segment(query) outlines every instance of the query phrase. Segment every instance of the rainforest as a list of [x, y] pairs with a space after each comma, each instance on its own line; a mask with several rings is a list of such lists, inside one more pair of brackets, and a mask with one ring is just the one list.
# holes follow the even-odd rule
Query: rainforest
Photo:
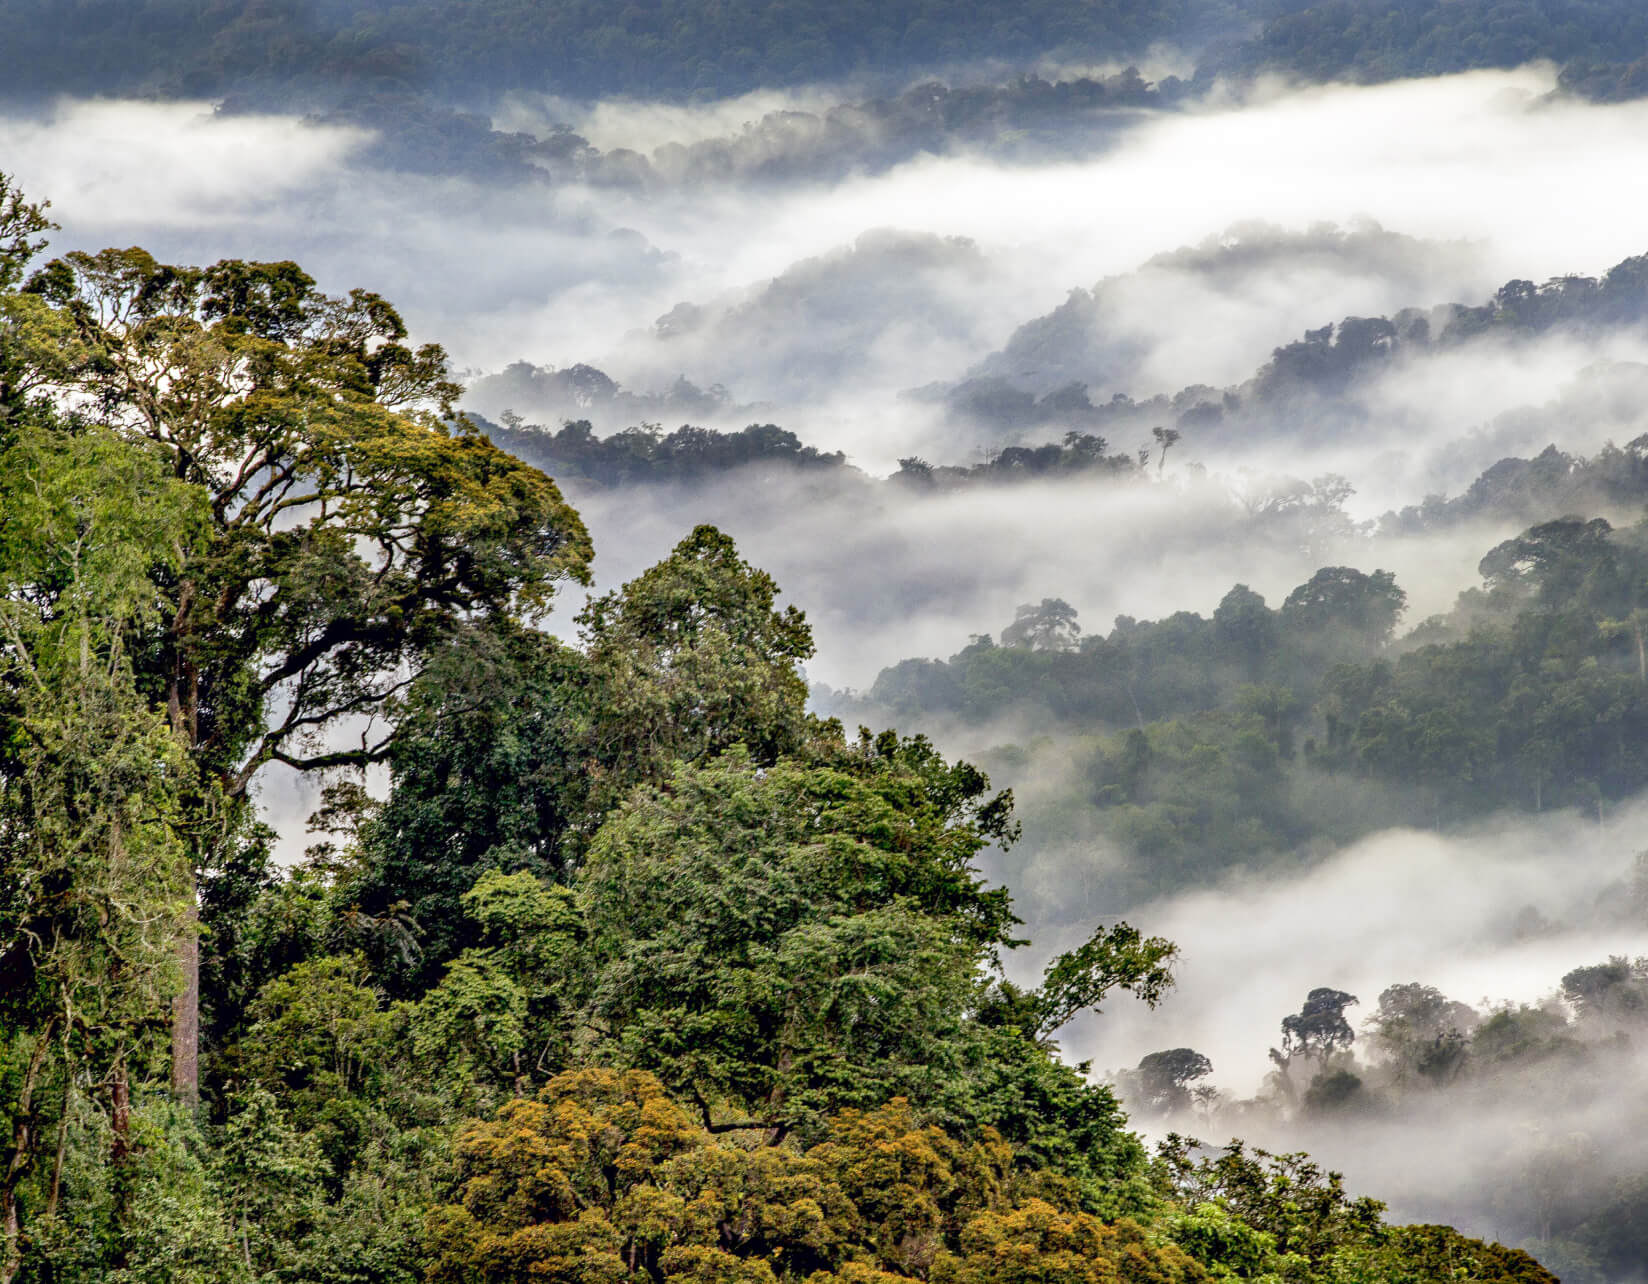
[[1434, 1284], [1641, 1284], [1648, 1269], [1648, 233], [1648, 23], [1626, 0], [1217, 0], [852, 5], [686, 0], [620, 6], [509, 0], [0, 0], [0, 1284]]

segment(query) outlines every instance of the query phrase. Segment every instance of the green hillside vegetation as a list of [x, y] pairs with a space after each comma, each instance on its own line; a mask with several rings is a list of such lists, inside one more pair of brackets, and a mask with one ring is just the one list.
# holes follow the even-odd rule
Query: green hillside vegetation
[[[394, 308], [367, 292], [329, 298], [293, 263], [161, 264], [139, 250], [72, 253], [36, 267], [45, 216], [0, 181], [0, 1137], [0, 1281], [749, 1281], [984, 1281], [1419, 1280], [1444, 1258], [1476, 1281], [1549, 1281], [1533, 1259], [1437, 1229], [1396, 1228], [1304, 1161], [1151, 1160], [1107, 1089], [1056, 1056], [1056, 1029], [1123, 990], [1153, 1005], [1171, 984], [1175, 946], [1118, 922], [1096, 931], [1025, 990], [1001, 979], [1001, 954], [1019, 945], [1011, 900], [977, 872], [980, 854], [1017, 837], [1011, 797], [918, 737], [844, 733], [804, 711], [808, 624], [717, 530], [700, 526], [657, 566], [585, 607], [576, 645], [554, 641], [528, 624], [562, 584], [588, 578], [589, 537], [550, 479], [453, 423], [442, 351], [410, 345]], [[329, 780], [308, 858], [277, 867], [250, 788], [269, 763]], [[369, 799], [356, 773], [377, 762], [390, 771], [388, 799]]]
[[1215, 64], [1228, 71], [1286, 70], [1307, 79], [1373, 82], [1496, 67], [1513, 67], [1540, 59], [1561, 65], [1563, 88], [1600, 99], [1634, 98], [1648, 90], [1648, 15], [1628, 0], [1319, 0], [1282, 0], [1260, 34]]
[[[1407, 597], [1388, 572], [1325, 567], [1274, 608], [1246, 586], [1233, 587], [1209, 618], [1185, 611], [1155, 622], [1120, 617], [1108, 634], [1082, 635], [1075, 610], [1057, 598], [1024, 606], [998, 642], [981, 635], [948, 660], [909, 659], [883, 671], [865, 697], [822, 696], [838, 712], [929, 726], [1033, 726], [1065, 764], [1045, 813], [1034, 819], [1036, 860], [1081, 860], [1078, 838], [1102, 836], [1132, 856], [1124, 900], [1197, 882], [1240, 863], [1260, 863], [1397, 822], [1436, 827], [1496, 812], [1581, 807], [1599, 813], [1648, 786], [1648, 524], [1615, 530], [1605, 519], [1558, 518], [1492, 548], [1481, 561], [1482, 586], [1463, 593], [1453, 611], [1397, 634]], [[1033, 742], [985, 756], [1009, 779], [1037, 758]], [[1068, 858], [1046, 854], [1061, 836], [1071, 840]], [[1046, 868], [1028, 882], [1060, 881]]]

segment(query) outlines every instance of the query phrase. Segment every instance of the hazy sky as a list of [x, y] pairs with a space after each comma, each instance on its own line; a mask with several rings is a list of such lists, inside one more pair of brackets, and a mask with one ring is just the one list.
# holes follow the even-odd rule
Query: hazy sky
[[[1137, 300], [1138, 325], [1167, 341], [1166, 351], [1140, 369], [1138, 395], [1237, 378], [1309, 323], [1484, 294], [1509, 277], [1598, 271], [1645, 247], [1637, 211], [1648, 191], [1648, 105], [1543, 105], [1549, 75], [1527, 70], [1359, 88], [1259, 92], [1250, 102], [1168, 113], [1134, 126], [1104, 155], [1080, 163], [1010, 167], [981, 156], [921, 157], [880, 175], [826, 183], [706, 185], [646, 193], [525, 186], [509, 189], [366, 171], [350, 163], [368, 153], [362, 135], [275, 119], [214, 119], [204, 106], [66, 102], [42, 118], [7, 121], [5, 166], [56, 206], [64, 245], [145, 244], [168, 256], [204, 261], [227, 254], [299, 257], [332, 289], [365, 284], [402, 303], [420, 333], [446, 341], [460, 366], [492, 370], [517, 357], [552, 366], [593, 359], [655, 370], [665, 360], [634, 340], [675, 304], [744, 299], [801, 261], [838, 252], [876, 228], [971, 239], [978, 255], [957, 267], [950, 289], [924, 294], [919, 315], [891, 316], [866, 378], [811, 416], [816, 435], [882, 467], [896, 454], [898, 429], [879, 416], [860, 428], [851, 409], [997, 348], [1017, 325], [1056, 306], [1066, 295], [1257, 218], [1300, 233], [1315, 223], [1373, 219], [1390, 231], [1447, 248], [1423, 253], [1429, 294], [1415, 298], [1414, 273], [1369, 265], [1273, 264], [1265, 285], [1239, 298], [1155, 279]], [[711, 132], [774, 104], [765, 101], [698, 113], [613, 103], [594, 110], [591, 132], [609, 140]], [[741, 350], [725, 358], [744, 401], [784, 393], [785, 383]], [[686, 368], [689, 377], [713, 383], [724, 371]]]

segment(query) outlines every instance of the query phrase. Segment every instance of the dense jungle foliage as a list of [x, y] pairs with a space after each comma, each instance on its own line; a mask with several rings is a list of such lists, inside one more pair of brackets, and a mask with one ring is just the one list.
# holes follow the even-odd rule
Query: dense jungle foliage
[[[1021, 945], [1009, 895], [980, 876], [977, 859], [1017, 837], [1011, 796], [918, 737], [843, 731], [805, 711], [806, 618], [714, 528], [694, 529], [663, 562], [581, 610], [576, 644], [532, 627], [559, 587], [589, 578], [590, 538], [552, 480], [454, 421], [443, 352], [410, 344], [396, 310], [372, 293], [325, 296], [295, 263], [162, 264], [138, 249], [40, 259], [46, 215], [0, 180], [0, 1246], [1, 1281], [819, 1281], [1420, 1281], [1436, 1276], [1546, 1284], [1533, 1259], [1438, 1227], [1397, 1227], [1301, 1157], [1145, 1151], [1110, 1090], [1056, 1055], [1055, 1032], [1120, 989], [1153, 1004], [1171, 984], [1175, 946], [1116, 921], [1050, 962], [1034, 989], [1002, 979], [1002, 953]], [[297, 865], [276, 865], [252, 792], [271, 767], [327, 779], [316, 844]], [[359, 783], [372, 764], [389, 772], [381, 802]], [[1373, 605], [1360, 626], [1369, 639], [1387, 629]]]
[[1233, 586], [1210, 616], [1184, 611], [1154, 622], [1120, 617], [1108, 633], [1082, 634], [1075, 609], [1058, 598], [1025, 605], [997, 641], [983, 634], [946, 661], [913, 658], [887, 668], [862, 698], [825, 693], [826, 703], [846, 714], [893, 717], [917, 725], [1037, 729], [1035, 737], [986, 756], [1010, 777], [1055, 742], [1062, 762], [1053, 827], [1098, 828], [1136, 858], [1128, 897], [1182, 886], [1240, 863], [1278, 860], [1324, 839], [1339, 843], [1395, 822], [1439, 826], [1507, 809], [1525, 812], [1576, 806], [1601, 814], [1648, 783], [1648, 524], [1614, 529], [1606, 519], [1569, 517], [1544, 522], [1491, 549], [1481, 560], [1482, 585], [1461, 594], [1453, 610], [1398, 634], [1407, 596], [1389, 572], [1326, 566], [1274, 607], [1245, 585]]

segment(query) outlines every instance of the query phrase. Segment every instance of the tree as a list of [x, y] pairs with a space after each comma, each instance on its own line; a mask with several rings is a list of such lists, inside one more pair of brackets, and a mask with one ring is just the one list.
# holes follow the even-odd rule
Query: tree
[[1490, 590], [1529, 593], [1543, 606], [1558, 606], [1572, 599], [1584, 582], [1597, 574], [1612, 559], [1611, 525], [1604, 519], [1563, 518], [1530, 528], [1522, 534], [1495, 547], [1482, 558], [1478, 569]]
[[1248, 680], [1255, 682], [1275, 647], [1278, 630], [1276, 615], [1267, 606], [1263, 597], [1246, 586], [1238, 583], [1223, 597], [1213, 615], [1214, 632], [1221, 645], [1230, 649], [1240, 657]]
[[1598, 620], [1598, 628], [1606, 636], [1624, 636], [1630, 639], [1633, 647], [1639, 683], [1648, 685], [1648, 608], [1634, 607], [1622, 618]]
[[[133, 646], [140, 688], [163, 707], [203, 778], [196, 812], [240, 815], [253, 776], [271, 761], [302, 770], [366, 764], [383, 758], [389, 739], [373, 726], [434, 646], [461, 620], [542, 608], [561, 579], [585, 579], [591, 546], [583, 526], [549, 479], [478, 437], [442, 423], [456, 394], [439, 347], [407, 348], [403, 323], [388, 302], [365, 291], [329, 298], [294, 264], [226, 261], [205, 269], [165, 266], [139, 249], [58, 258], [36, 274], [27, 288], [70, 321], [87, 357], [55, 382], [59, 396], [76, 400], [128, 440], [149, 442], [174, 478], [203, 491], [208, 534], [159, 584], [169, 603]], [[177, 1009], [174, 1078], [182, 1097], [198, 1091], [197, 983], [191, 980]], [[221, 864], [233, 825], [209, 834], [204, 823], [194, 829], [197, 869], [205, 875]], [[354, 747], [327, 740], [344, 719], [365, 728]], [[198, 977], [199, 960], [186, 942], [182, 959], [186, 976]]]
[[1376, 571], [1370, 575], [1349, 567], [1328, 567], [1317, 571], [1307, 583], [1294, 589], [1284, 601], [1281, 613], [1284, 626], [1333, 645], [1342, 637], [1358, 649], [1376, 649], [1388, 642], [1406, 605], [1406, 595], [1389, 571]]
[[393, 786], [386, 804], [362, 827], [359, 868], [345, 878], [346, 892], [361, 913], [361, 924], [389, 927], [404, 913], [416, 936], [409, 942], [386, 930], [368, 943], [381, 973], [396, 993], [411, 996], [434, 983], [461, 948], [466, 927], [459, 900], [487, 870], [522, 871], [570, 884], [601, 822], [640, 784], [665, 782], [678, 764], [704, 761], [740, 744], [759, 766], [803, 750], [817, 729], [804, 708], [808, 691], [798, 665], [812, 650], [810, 630], [798, 609], [778, 606], [775, 582], [743, 561], [729, 537], [708, 526], [696, 528], [667, 558], [621, 588], [594, 601], [581, 615], [582, 651], [505, 620], [461, 629], [434, 652], [403, 703], [389, 755]]
[[398, 1051], [392, 1032], [393, 1021], [369, 983], [363, 960], [357, 956], [326, 956], [305, 961], [266, 982], [248, 1007], [248, 1032], [240, 1047], [237, 1068], [262, 1089], [279, 1093], [301, 1125], [312, 1128], [330, 1103], [357, 1094], [389, 1072]]
[[423, 995], [412, 1017], [412, 1045], [438, 1078], [468, 1092], [485, 1083], [523, 1093], [533, 1076], [571, 1061], [570, 1006], [578, 995], [579, 947], [587, 935], [575, 894], [563, 886], [546, 885], [525, 870], [508, 875], [492, 869], [461, 900], [476, 943], [448, 964], [442, 981]]
[[930, 1101], [959, 1062], [962, 1024], [979, 966], [1011, 941], [1012, 916], [1004, 889], [986, 889], [971, 863], [982, 847], [1011, 834], [1010, 798], [988, 796], [988, 780], [965, 764], [947, 765], [925, 742], [886, 735], [821, 763], [783, 762], [762, 770], [736, 750], [702, 766], [682, 766], [665, 787], [644, 787], [604, 826], [590, 850], [579, 884], [591, 938], [581, 972], [594, 980], [584, 1019], [625, 1062], [655, 1071], [672, 1090], [697, 1103], [708, 1124], [764, 1129], [775, 1140], [841, 1107], [875, 1105], [897, 1094]]
[[1158, 1149], [1159, 1172], [1177, 1197], [1192, 1209], [1214, 1203], [1225, 1207], [1252, 1230], [1270, 1237], [1277, 1254], [1294, 1256], [1293, 1270], [1319, 1266], [1339, 1251], [1376, 1242], [1384, 1206], [1374, 1199], [1349, 1197], [1340, 1173], [1324, 1170], [1303, 1153], [1276, 1154], [1235, 1141], [1215, 1154], [1203, 1153], [1196, 1142], [1171, 1134]]
[[321, 1179], [326, 1167], [312, 1137], [299, 1135], [284, 1116], [275, 1098], [268, 1091], [256, 1088], [235, 1100], [215, 1157], [217, 1184], [223, 1195], [224, 1211], [233, 1221], [244, 1268], [251, 1279], [277, 1278], [295, 1265], [298, 1247], [312, 1232], [322, 1213]]
[[740, 744], [761, 764], [800, 750], [813, 728], [804, 711], [808, 688], [798, 666], [813, 653], [812, 633], [800, 609], [775, 606], [779, 590], [770, 576], [744, 562], [728, 535], [701, 524], [663, 561], [614, 593], [592, 600], [579, 617], [586, 652], [602, 688], [602, 699], [591, 709], [594, 763], [625, 764], [595, 808], [601, 815], [641, 780], [663, 780], [675, 762], [704, 760]]
[[1558, 1284], [1557, 1278], [1523, 1250], [1470, 1238], [1447, 1226], [1420, 1224], [1392, 1227], [1376, 1241], [1341, 1254], [1347, 1279], [1377, 1281], [1381, 1284], [1428, 1284], [1437, 1279], [1464, 1278], [1484, 1284]]
[[46, 213], [50, 203], [32, 203], [24, 195], [12, 176], [0, 172], [0, 293], [11, 292], [20, 283], [28, 264], [47, 244], [41, 235], [54, 227]]
[[1348, 1069], [1323, 1070], [1313, 1077], [1304, 1095], [1303, 1106], [1308, 1114], [1319, 1115], [1341, 1113], [1353, 1110], [1365, 1101], [1364, 1086], [1361, 1077]]
[[[152, 1020], [176, 992], [175, 944], [183, 929], [188, 883], [187, 851], [177, 794], [190, 777], [182, 746], [136, 690], [126, 638], [164, 609], [149, 577], [154, 568], [180, 565], [202, 523], [196, 494], [167, 476], [156, 453], [95, 429], [72, 435], [39, 426], [20, 429], [0, 456], [0, 1021], [8, 1031], [8, 1053], [26, 1066], [7, 1107], [13, 1130], [0, 1178], [5, 1240], [0, 1256], [0, 1279], [10, 1280], [20, 1262], [19, 1190], [45, 1145], [41, 1092], [55, 1062], [60, 1128], [83, 1081], [101, 1085], [113, 1133], [113, 1161], [127, 1153], [132, 1079], [143, 1075], [154, 1049]], [[60, 1147], [44, 1204], [55, 1209], [62, 1160]]]
[[1171, 447], [1181, 439], [1183, 433], [1177, 429], [1158, 426], [1152, 429], [1152, 435], [1158, 445], [1158, 475], [1160, 475], [1165, 465], [1166, 456]]
[[1002, 646], [1020, 647], [1037, 651], [1067, 651], [1074, 648], [1080, 633], [1076, 610], [1061, 598], [1045, 598], [1038, 604], [1025, 604], [1018, 607], [1014, 621], [1001, 631]]
[[1212, 1073], [1212, 1063], [1207, 1057], [1188, 1047], [1150, 1053], [1142, 1059], [1135, 1072], [1144, 1106], [1157, 1113], [1170, 1113], [1186, 1109], [1191, 1101], [1190, 1084]]
[[582, 654], [541, 633], [503, 620], [461, 629], [434, 651], [401, 705], [389, 756], [391, 789], [385, 802], [361, 817], [348, 865], [339, 872], [338, 895], [379, 982], [396, 997], [415, 998], [440, 980], [445, 967], [472, 941], [473, 924], [463, 910], [462, 899], [488, 871], [518, 871], [561, 882], [569, 880], [577, 852], [594, 825], [587, 802], [598, 761], [593, 757], [587, 709], [597, 690]]
[[1037, 996], [1038, 1016], [1035, 1032], [1050, 1036], [1080, 1011], [1094, 1011], [1110, 989], [1126, 989], [1153, 1008], [1174, 984], [1171, 966], [1179, 951], [1175, 945], [1161, 937], [1145, 938], [1137, 929], [1122, 921], [1107, 929], [1101, 929], [1078, 949], [1059, 955], [1048, 966]]
[[1622, 956], [1613, 956], [1605, 963], [1573, 969], [1561, 979], [1563, 997], [1573, 1006], [1582, 1019], [1630, 1024], [1639, 1023], [1648, 1012], [1648, 959], [1639, 959], [1634, 962]]
[[1236, 689], [1232, 703], [1238, 712], [1255, 716], [1261, 720], [1266, 737], [1280, 759], [1289, 760], [1294, 756], [1294, 724], [1303, 711], [1302, 702], [1294, 691], [1285, 686], [1267, 685], [1246, 685]]
[[1479, 1017], [1468, 1005], [1450, 1000], [1434, 987], [1415, 982], [1387, 987], [1380, 995], [1377, 1010], [1366, 1023], [1375, 1046], [1396, 1068], [1399, 1076], [1416, 1072], [1436, 1082], [1453, 1076], [1464, 1056], [1464, 1038], [1476, 1027]]
[[1050, 1279], [1109, 1284], [1119, 1280], [1190, 1284], [1209, 1277], [1184, 1251], [1125, 1219], [1110, 1225], [1076, 1207], [1056, 1184], [1026, 1195], [1012, 1179], [1013, 1149], [990, 1131], [970, 1142], [926, 1120], [905, 1101], [832, 1115], [817, 1143], [803, 1150], [746, 1147], [715, 1137], [646, 1073], [587, 1069], [558, 1076], [533, 1100], [511, 1100], [491, 1119], [469, 1121], [460, 1133], [453, 1199], [429, 1212], [430, 1283], [533, 1279], [763, 1284], [811, 1279], [816, 1284], [886, 1284], [917, 1278], [940, 1284], [1029, 1284]]
[[41, 366], [56, 366], [62, 354], [52, 350], [66, 339], [63, 327], [52, 327], [49, 312], [35, 301], [15, 292], [30, 262], [46, 245], [43, 235], [54, 227], [46, 213], [48, 205], [29, 202], [12, 177], [0, 171], [0, 447], [4, 445], [41, 377]]
[[1324, 1063], [1336, 1052], [1350, 1047], [1356, 1034], [1344, 1016], [1345, 1009], [1359, 1002], [1355, 996], [1325, 986], [1311, 990], [1298, 1013], [1284, 1017], [1281, 1023], [1283, 1038], [1281, 1049], [1272, 1049], [1269, 1055], [1285, 1076], [1295, 1058], [1302, 1057]]
[[1153, 1197], [1141, 1178], [1143, 1151], [1136, 1136], [1127, 1130], [1119, 1101], [1108, 1085], [1092, 1082], [1090, 1063], [1072, 1064], [1051, 1054], [1055, 1045], [1034, 1033], [1041, 1005], [1037, 994], [998, 981], [985, 989], [971, 1014], [960, 1075], [949, 1081], [934, 1113], [961, 1136], [974, 1139], [992, 1129], [1015, 1148], [1014, 1171], [1027, 1186], [1069, 1183], [1082, 1210], [1109, 1218], [1146, 1213]]

